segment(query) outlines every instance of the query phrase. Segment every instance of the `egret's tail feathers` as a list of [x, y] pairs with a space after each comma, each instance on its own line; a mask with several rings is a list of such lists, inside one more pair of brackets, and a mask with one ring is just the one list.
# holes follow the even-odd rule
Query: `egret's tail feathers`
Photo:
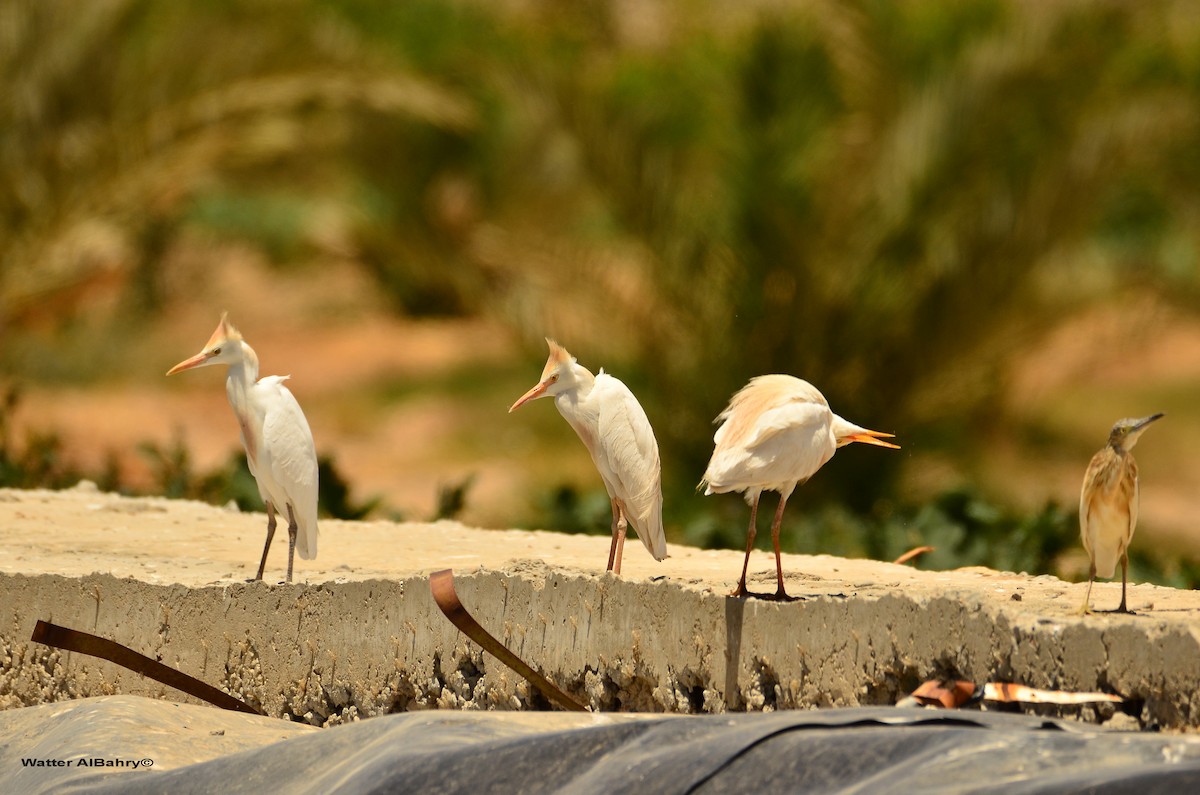
[[642, 519], [634, 529], [646, 548], [657, 561], [663, 561], [667, 556], [667, 548], [661, 514], [661, 506], [648, 516], [642, 517]]
[[657, 535], [652, 532], [646, 533], [638, 532], [639, 537], [643, 542], [650, 554], [654, 557], [656, 561], [662, 561], [668, 557], [665, 536], [660, 528]]
[[317, 524], [314, 520], [310, 525], [303, 525], [298, 528], [296, 547], [296, 551], [300, 558], [307, 560], [315, 559], [317, 555], [318, 543], [318, 528]]
[[727, 483], [723, 482], [721, 473], [715, 471], [710, 467], [705, 473], [705, 475], [697, 486], [697, 490], [703, 490], [704, 496], [729, 492], [731, 489]]

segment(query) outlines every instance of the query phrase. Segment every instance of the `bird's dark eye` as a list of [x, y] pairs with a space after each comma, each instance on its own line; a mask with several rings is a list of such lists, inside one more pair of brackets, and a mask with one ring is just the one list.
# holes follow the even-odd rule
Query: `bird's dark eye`
[[559, 375], [560, 374], [556, 373], [551, 376], [549, 380], [552, 382], [556, 382], [559, 378]]
[[219, 355], [221, 352], [221, 347], [217, 347], [212, 349], [211, 354], [215, 356], [215, 355]]

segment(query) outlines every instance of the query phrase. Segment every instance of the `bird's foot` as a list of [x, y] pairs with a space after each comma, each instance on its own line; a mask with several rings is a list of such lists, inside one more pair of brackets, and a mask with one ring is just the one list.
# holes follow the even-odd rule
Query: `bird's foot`
[[1134, 616], [1139, 614], [1129, 609], [1126, 605], [1122, 605], [1111, 610], [1095, 611], [1108, 614], [1121, 614]]
[[792, 596], [788, 595], [783, 589], [779, 589], [773, 594], [762, 594], [761, 598], [770, 601], [787, 602], [798, 601], [801, 597]]
[[[250, 578], [244, 581], [247, 583], [252, 583], [261, 582], [266, 583], [265, 579], [261, 577]], [[285, 580], [281, 580], [272, 584], [279, 586], [290, 584], [290, 582]]]
[[760, 599], [766, 601], [774, 601], [785, 602], [798, 601], [800, 597], [791, 596], [784, 592], [778, 592], [772, 593], [750, 591], [742, 585], [728, 595], [733, 598], [756, 599]]

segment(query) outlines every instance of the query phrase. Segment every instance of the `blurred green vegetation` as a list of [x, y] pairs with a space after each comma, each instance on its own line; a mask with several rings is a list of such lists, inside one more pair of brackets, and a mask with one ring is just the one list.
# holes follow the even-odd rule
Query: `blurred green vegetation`
[[[0, 390], [0, 488], [69, 488], [84, 480], [91, 480], [100, 490], [134, 496], [147, 494], [205, 501], [215, 504], [235, 503], [240, 510], [262, 510], [263, 502], [242, 450], [234, 451], [224, 464], [209, 471], [198, 470], [187, 447], [178, 439], [166, 447], [150, 442], [138, 443], [138, 451], [147, 462], [153, 475], [150, 489], [130, 488], [114, 451], [110, 451], [101, 471], [87, 471], [73, 464], [58, 435], [52, 431], [26, 430], [23, 441], [18, 441], [15, 422], [21, 400], [20, 389], [10, 384]], [[350, 486], [329, 455], [318, 455], [319, 505], [321, 515], [339, 519], [360, 520], [382, 507], [382, 499], [376, 496], [358, 503], [350, 497]], [[436, 518], [451, 517], [461, 508], [461, 494], [458, 501], [448, 503]]]
[[[743, 533], [736, 500], [696, 501], [692, 490], [711, 449], [710, 423], [732, 392], [757, 373], [790, 372], [818, 384], [840, 414], [871, 427], [900, 431], [904, 448], [967, 455], [972, 441], [1009, 421], [999, 403], [1008, 356], [1070, 311], [1136, 288], [1192, 312], [1198, 299], [1197, 250], [1200, 231], [1200, 13], [1192, 2], [1097, 3], [946, 0], [715, 4], [669, 0], [648, 7], [604, 1], [516, 4], [439, 0], [313, 0], [195, 3], [154, 0], [18, 0], [5, 6], [0, 45], [0, 270], [0, 328], [36, 322], [79, 288], [117, 269], [124, 275], [128, 323], [162, 312], [171, 297], [164, 261], [188, 236], [247, 242], [283, 269], [347, 257], [371, 274], [396, 311], [409, 316], [489, 314], [519, 330], [537, 361], [546, 332], [621, 375], [645, 403], [662, 447], [667, 498], [688, 541], [740, 547]], [[791, 548], [889, 557], [911, 540], [939, 546], [931, 565], [977, 563], [1042, 572], [1072, 538], [1071, 517], [1053, 508], [1022, 518], [956, 490], [923, 507], [903, 505], [896, 483], [904, 455], [837, 455], [787, 526]], [[555, 486], [542, 496], [535, 521], [549, 527], [608, 528], [597, 499]], [[187, 472], [186, 450], [146, 450], [158, 463], [167, 492], [208, 489]], [[34, 449], [17, 468], [63, 481]], [[447, 486], [444, 508], [460, 506], [470, 482]]]
[[[35, 431], [27, 433], [23, 442], [18, 442], [13, 418], [21, 399], [20, 389], [11, 384], [5, 384], [0, 390], [0, 487], [61, 489], [76, 485], [85, 475], [81, 470], [68, 462], [62, 452], [62, 442], [54, 431]], [[120, 474], [114, 458], [110, 456], [103, 470], [98, 473], [88, 473], [101, 489], [114, 490], [120, 485]]]

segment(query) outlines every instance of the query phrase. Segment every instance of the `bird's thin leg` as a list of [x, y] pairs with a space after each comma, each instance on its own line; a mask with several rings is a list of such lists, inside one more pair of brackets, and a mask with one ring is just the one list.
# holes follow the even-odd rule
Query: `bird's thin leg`
[[781, 523], [788, 495], [781, 493], [776, 513], [772, 525], [772, 539], [776, 559], [777, 577], [777, 586], [776, 599], [787, 601], [789, 598], [785, 591], [781, 560], [781, 555], [779, 539]]
[[751, 505], [751, 510], [747, 544], [742, 573], [737, 587], [731, 595], [737, 597], [743, 597], [748, 595], [746, 584], [749, 557], [752, 549], [756, 533], [756, 516], [761, 493], [755, 495], [754, 501]]
[[617, 501], [610, 497], [610, 504], [612, 512], [612, 523], [611, 528], [612, 540], [607, 564], [606, 571], [613, 571], [616, 560], [617, 546], [617, 537], [618, 519], [620, 511]]
[[623, 546], [625, 541], [628, 525], [623, 507], [618, 502], [619, 515], [616, 525], [616, 537], [614, 538], [615, 548], [615, 563], [612, 570], [615, 575], [620, 575], [623, 553]]
[[1126, 593], [1128, 561], [1127, 552], [1122, 555], [1121, 563], [1122, 567], [1122, 596], [1120, 604], [1115, 612], [1122, 613], [1129, 613], [1127, 606]]
[[294, 516], [293, 508], [289, 503], [287, 507], [288, 511], [289, 524], [288, 528], [289, 540], [287, 578], [287, 583], [292, 583], [294, 554], [298, 530], [298, 526]]
[[268, 517], [267, 532], [266, 539], [262, 556], [255, 580], [262, 580], [265, 568], [266, 561], [276, 528], [276, 513], [274, 505], [269, 501], [266, 504], [266, 510]]
[[1090, 601], [1090, 595], [1096, 574], [1095, 564], [1091, 564], [1089, 572], [1089, 577], [1088, 586], [1085, 593], [1085, 598], [1079, 612], [1080, 615], [1086, 615], [1090, 613], [1089, 605]]

